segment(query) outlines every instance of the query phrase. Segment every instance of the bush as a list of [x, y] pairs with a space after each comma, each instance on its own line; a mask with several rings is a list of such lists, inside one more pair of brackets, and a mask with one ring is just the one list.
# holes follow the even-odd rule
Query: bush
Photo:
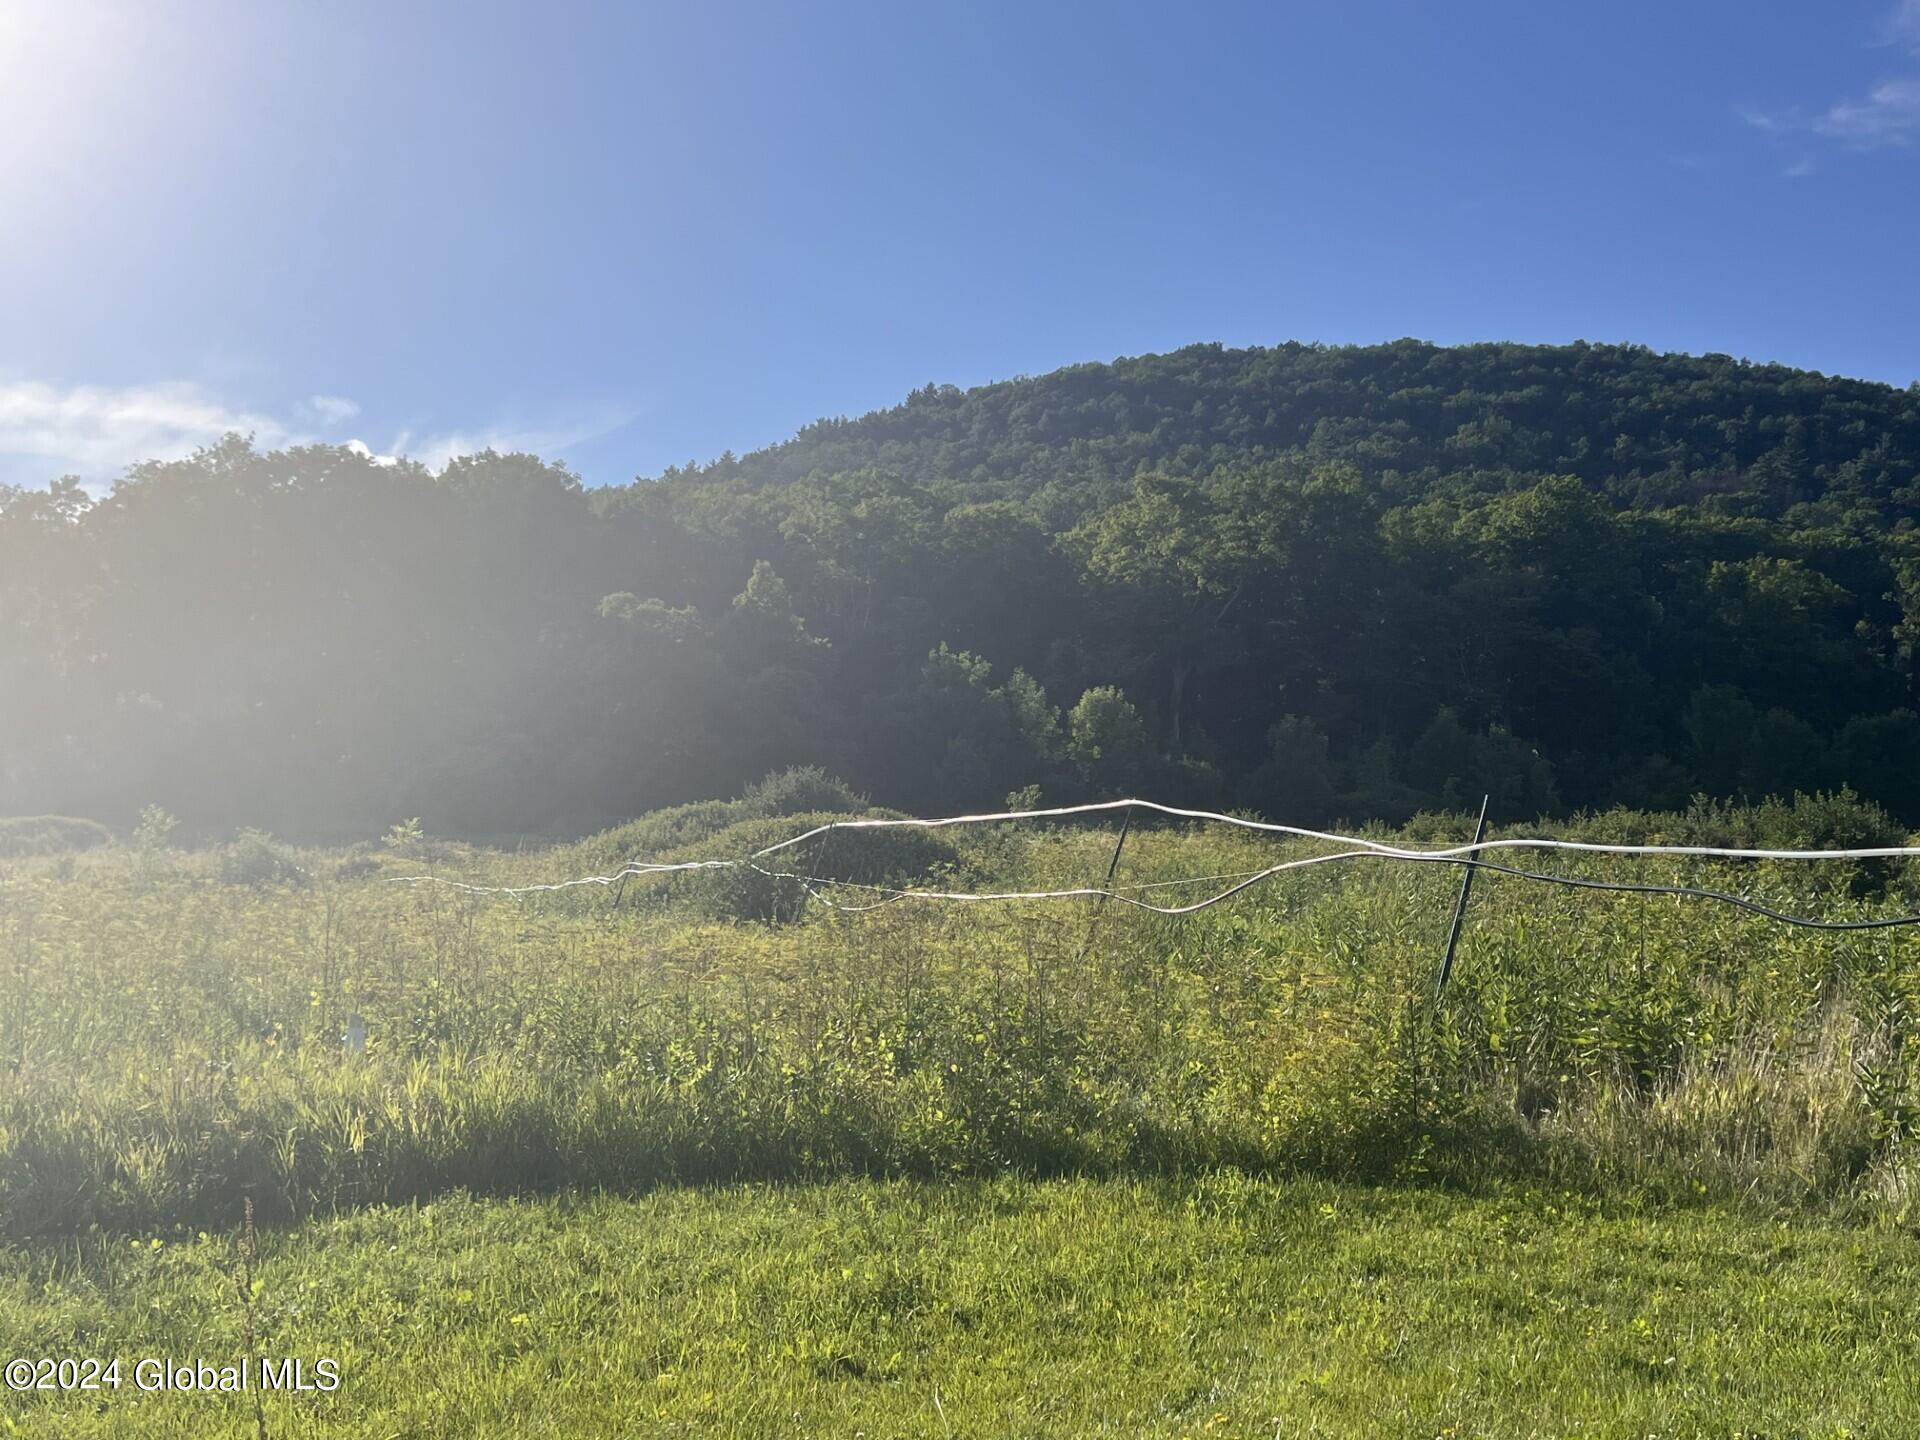
[[1465, 844], [1473, 840], [1478, 818], [1477, 806], [1474, 812], [1422, 811], [1412, 816], [1393, 838], [1393, 843], [1433, 847]]
[[333, 868], [333, 878], [336, 882], [349, 883], [365, 880], [381, 874], [387, 869], [381, 858], [360, 847], [353, 853], [338, 861]]
[[1252, 801], [1268, 817], [1279, 822], [1308, 827], [1321, 827], [1332, 817], [1334, 797], [1333, 777], [1327, 737], [1313, 721], [1288, 715], [1268, 730], [1269, 757], [1248, 779], [1247, 790]]
[[[1736, 849], [1831, 850], [1903, 847], [1909, 843], [1909, 833], [1878, 805], [1844, 788], [1838, 792], [1798, 793], [1789, 800], [1770, 798], [1757, 804], [1735, 804], [1698, 795], [1684, 812], [1666, 813], [1621, 809], [1573, 816], [1564, 826], [1542, 827], [1540, 833], [1614, 844], [1678, 845]], [[1897, 861], [1879, 860], [1816, 866], [1821, 878], [1842, 882], [1856, 896], [1880, 894], [1897, 871]]]
[[276, 842], [266, 832], [255, 829], [244, 829], [221, 852], [218, 863], [218, 876], [223, 883], [263, 887], [283, 883], [302, 883], [307, 878], [305, 870], [294, 859], [291, 851]]
[[841, 781], [816, 766], [774, 772], [748, 787], [740, 799], [702, 801], [661, 809], [585, 839], [554, 854], [559, 867], [570, 873], [608, 873], [634, 861], [656, 861], [676, 851], [699, 845], [744, 821], [813, 813], [848, 815], [866, 809], [866, 802]]
[[172, 847], [179, 822], [176, 817], [159, 805], [149, 804], [141, 809], [131, 838], [134, 848], [143, 855], [152, 856]]
[[866, 808], [866, 801], [845, 783], [817, 766], [804, 766], [771, 773], [746, 788], [739, 801], [746, 815], [752, 817], [790, 816], [809, 812], [856, 813]]
[[1083, 784], [1100, 798], [1136, 793], [1150, 756], [1144, 722], [1137, 708], [1117, 686], [1099, 686], [1086, 690], [1069, 714], [1067, 750]]
[[1620, 844], [1670, 844], [1750, 849], [1837, 849], [1898, 847], [1908, 843], [1908, 832], [1878, 805], [1844, 788], [1834, 793], [1797, 794], [1790, 800], [1771, 798], [1758, 804], [1744, 805], [1698, 797], [1682, 812], [1654, 812], [1619, 808], [1576, 815], [1563, 826], [1542, 827], [1542, 832]]
[[610, 872], [631, 861], [656, 861], [671, 851], [699, 843], [748, 817], [742, 802], [713, 800], [665, 808], [589, 837], [553, 853], [557, 867], [569, 874]]
[[[960, 851], [939, 832], [904, 828], [834, 829], [748, 865], [687, 873], [674, 879], [668, 893], [700, 914], [712, 919], [782, 923], [799, 919], [809, 900], [808, 890], [793, 874], [854, 885], [924, 886], [937, 871], [951, 871], [961, 863]], [[670, 858], [676, 860], [713, 859], [745, 860], [767, 847], [814, 828], [849, 818], [842, 812], [822, 811], [743, 821]], [[861, 903], [843, 895], [841, 903]]]
[[0, 817], [0, 858], [48, 855], [97, 848], [111, 842], [112, 836], [105, 827], [91, 820], [60, 816], [43, 815], [22, 817]]

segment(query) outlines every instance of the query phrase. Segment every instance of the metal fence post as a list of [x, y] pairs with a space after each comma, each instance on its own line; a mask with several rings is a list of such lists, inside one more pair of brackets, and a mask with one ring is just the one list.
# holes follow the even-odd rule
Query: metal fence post
[[[1435, 1000], [1443, 993], [1449, 981], [1477, 864], [1478, 852], [1475, 851], [1465, 868], [1453, 913], [1442, 962], [1435, 990]], [[1490, 796], [1483, 796], [1483, 803], [1474, 837], [1474, 844], [1478, 845], [1485, 837]]]
[[[1123, 822], [1111, 860], [1106, 874], [1103, 888], [1110, 890], [1112, 886], [1121, 854], [1129, 834], [1134, 811], [1130, 805], [1123, 817]], [[1103, 896], [1098, 898], [1103, 901], [1108, 897]]]
[[[1128, 836], [1135, 809], [1130, 805], [1124, 813], [1122, 826], [1103, 883], [1103, 891], [1111, 891], [1118, 864]], [[1091, 947], [1099, 916], [1109, 896], [1104, 893], [1096, 897], [1087, 935], [1076, 964], [1083, 962]]]

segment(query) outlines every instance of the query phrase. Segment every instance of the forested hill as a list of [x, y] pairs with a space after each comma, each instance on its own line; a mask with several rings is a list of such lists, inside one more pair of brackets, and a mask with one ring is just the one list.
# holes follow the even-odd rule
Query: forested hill
[[1283, 346], [1245, 351], [1204, 344], [1170, 354], [1086, 365], [968, 390], [930, 384], [890, 411], [811, 425], [792, 440], [744, 458], [667, 474], [774, 483], [872, 467], [974, 500], [1034, 497], [1072, 513], [1106, 502], [1142, 468], [1197, 478], [1228, 462], [1288, 455], [1346, 462], [1397, 498], [1416, 498], [1450, 475], [1484, 491], [1493, 474], [1570, 474], [1627, 508], [1683, 507], [1715, 496], [1717, 513], [1773, 516], [1826, 494], [1872, 503], [1882, 521], [1913, 510], [1920, 459], [1920, 382], [1908, 390], [1716, 356], [1659, 355], [1642, 347], [1477, 345], [1449, 348], [1405, 341], [1373, 347]]
[[1775, 367], [1617, 347], [1398, 344], [1363, 348], [1191, 349], [976, 388], [925, 387], [890, 412], [813, 425], [783, 445], [599, 492], [534, 456], [479, 455], [436, 475], [329, 446], [262, 455], [237, 439], [183, 462], [138, 466], [97, 504], [72, 484], [0, 493], [0, 814], [56, 810], [120, 823], [155, 802], [204, 832], [252, 823], [297, 836], [367, 835], [408, 814], [449, 833], [575, 833], [659, 804], [731, 792], [773, 767], [819, 763], [883, 801], [919, 811], [1140, 791], [1311, 821], [1401, 816], [1492, 792], [1503, 819], [1616, 802], [1667, 807], [1694, 793], [1757, 795], [1848, 784], [1919, 823], [1920, 393]]

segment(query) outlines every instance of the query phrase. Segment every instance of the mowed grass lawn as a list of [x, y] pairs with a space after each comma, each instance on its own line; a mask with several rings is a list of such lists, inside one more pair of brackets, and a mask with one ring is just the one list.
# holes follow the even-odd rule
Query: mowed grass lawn
[[[815, 1186], [664, 1189], [639, 1199], [468, 1200], [370, 1210], [261, 1235], [260, 1353], [340, 1361], [344, 1378], [335, 1394], [267, 1397], [262, 1412], [268, 1435], [369, 1437], [711, 1435], [790, 1436], [1910, 1436], [1920, 1432], [1920, 1246], [1904, 1231], [1706, 1209], [1612, 1210], [1559, 1194], [1514, 1190], [1475, 1197], [1420, 1187], [1368, 1188], [1225, 1173], [1177, 1181], [839, 1182]], [[0, 1319], [8, 1354], [231, 1360], [242, 1350], [244, 1313], [228, 1275], [235, 1240], [191, 1236], [55, 1242], [5, 1252]], [[137, 1395], [130, 1386], [91, 1396], [6, 1396], [0, 1407], [7, 1434], [165, 1437], [256, 1436], [252, 1400], [199, 1395]]]

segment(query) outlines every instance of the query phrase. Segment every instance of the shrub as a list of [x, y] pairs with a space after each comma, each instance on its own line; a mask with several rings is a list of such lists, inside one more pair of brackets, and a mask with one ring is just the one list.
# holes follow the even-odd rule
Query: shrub
[[845, 783], [817, 766], [802, 766], [771, 773], [749, 786], [742, 794], [740, 802], [746, 815], [754, 817], [787, 816], [810, 812], [854, 813], [866, 809], [866, 801]]
[[255, 829], [243, 829], [221, 852], [218, 863], [218, 876], [223, 883], [262, 887], [282, 883], [302, 883], [306, 878], [306, 872], [294, 859], [291, 851], [273, 840], [268, 833]]
[[700, 845], [743, 821], [811, 813], [848, 814], [866, 809], [865, 801], [843, 782], [817, 767], [808, 766], [773, 772], [748, 787], [740, 799], [701, 801], [657, 810], [552, 852], [555, 868], [571, 874], [610, 872], [635, 861], [657, 861], [672, 853]]
[[0, 858], [48, 855], [97, 848], [111, 842], [112, 836], [105, 827], [91, 820], [60, 816], [0, 817]]
[[408, 856], [416, 855], [425, 844], [425, 831], [418, 816], [397, 822], [388, 829], [382, 842], [387, 848], [397, 854]]
[[1100, 686], [1087, 690], [1069, 713], [1068, 752], [1085, 786], [1104, 797], [1112, 793], [1124, 794], [1135, 790], [1150, 757], [1144, 722], [1138, 710], [1117, 686]]
[[141, 809], [132, 837], [133, 846], [143, 854], [152, 855], [171, 847], [179, 823], [177, 818], [161, 806], [150, 804]]
[[379, 856], [360, 850], [335, 863], [332, 876], [336, 882], [349, 883], [368, 879], [381, 874], [386, 868]]
[[1907, 843], [1908, 833], [1876, 803], [1863, 799], [1847, 787], [1837, 792], [1796, 793], [1790, 801], [1774, 798], [1740, 809], [1735, 828], [1752, 835], [1756, 845], [1768, 848], [1797, 848], [1820, 849], [1899, 847]]
[[1734, 804], [1697, 795], [1686, 810], [1672, 814], [1619, 808], [1576, 816], [1563, 827], [1554, 827], [1567, 834], [1610, 843], [1682, 844], [1731, 848], [1801, 849], [1885, 848], [1907, 844], [1908, 832], [1876, 804], [1845, 788], [1836, 792], [1796, 793], [1791, 800], [1771, 798], [1756, 804]]
[[[1757, 804], [1734, 804], [1697, 796], [1685, 812], [1665, 813], [1618, 809], [1576, 816], [1561, 830], [1568, 835], [1606, 843], [1690, 845], [1721, 848], [1826, 850], [1903, 847], [1909, 841], [1908, 832], [1879, 806], [1844, 788], [1838, 792], [1798, 793], [1788, 800], [1773, 797]], [[1818, 867], [1823, 878], [1842, 881], [1856, 895], [1880, 894], [1896, 873], [1896, 862], [1881, 860]]]
[[670, 852], [696, 844], [749, 817], [740, 801], [701, 801], [658, 810], [555, 851], [552, 856], [556, 868], [570, 874], [611, 871], [631, 861], [656, 861]]
[[[935, 872], [957, 868], [962, 857], [951, 841], [939, 832], [905, 828], [837, 828], [749, 865], [685, 873], [670, 886], [669, 893], [700, 914], [714, 919], [782, 923], [800, 918], [809, 898], [806, 886], [790, 876], [799, 875], [854, 885], [924, 885]], [[814, 828], [848, 818], [842, 812], [822, 812], [745, 820], [718, 833], [709, 840], [668, 858], [745, 860], [761, 850]]]
[[1473, 838], [1477, 823], [1477, 806], [1474, 812], [1422, 811], [1410, 817], [1394, 838], [1400, 842], [1421, 846], [1453, 846], [1470, 842]]
[[1323, 826], [1333, 814], [1334, 789], [1327, 736], [1313, 721], [1288, 715], [1268, 731], [1269, 758], [1250, 777], [1247, 788], [1251, 799], [1267, 816], [1281, 822], [1310, 827]]

